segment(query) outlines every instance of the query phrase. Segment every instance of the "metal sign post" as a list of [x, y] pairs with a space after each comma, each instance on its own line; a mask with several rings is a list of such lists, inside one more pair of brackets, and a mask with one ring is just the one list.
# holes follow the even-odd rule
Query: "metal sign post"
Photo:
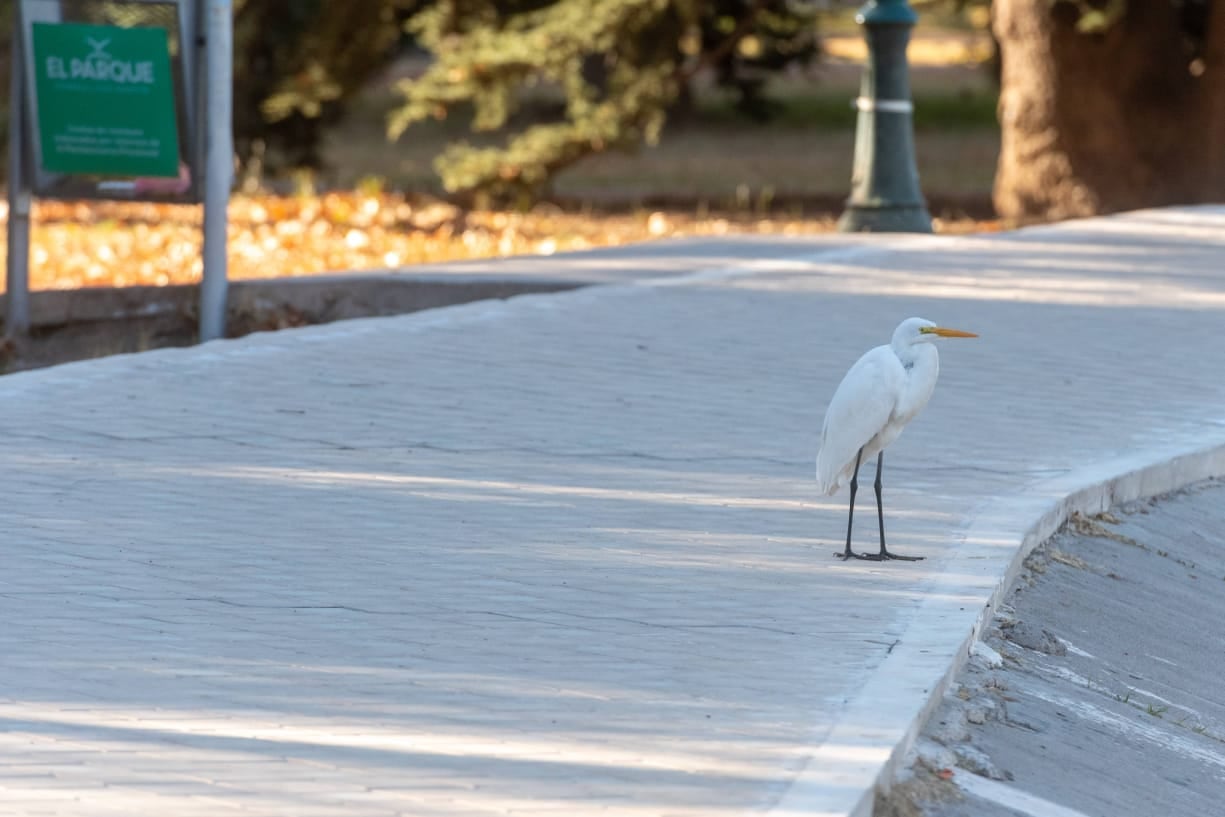
[[16, 12], [10, 105], [9, 240], [6, 334], [16, 336], [29, 330], [28, 262], [30, 205], [35, 196], [63, 199], [83, 198], [204, 204], [204, 275], [201, 287], [200, 340], [223, 337], [225, 320], [227, 208], [232, 181], [232, 0], [20, 0]]
[[6, 314], [5, 319], [6, 334], [10, 337], [27, 334], [29, 327], [29, 242], [32, 196], [26, 176], [24, 144], [25, 122], [25, 91], [23, 73], [19, 68], [23, 63], [21, 38], [16, 31], [11, 45], [12, 53], [9, 124], [8, 192]]
[[232, 127], [232, 19], [231, 0], [208, 0], [207, 19], [204, 29], [207, 43], [205, 92], [207, 117], [205, 173], [203, 257], [203, 277], [201, 289], [199, 335], [202, 342], [224, 337], [227, 290], [227, 260], [228, 203], [232, 186], [233, 162]]

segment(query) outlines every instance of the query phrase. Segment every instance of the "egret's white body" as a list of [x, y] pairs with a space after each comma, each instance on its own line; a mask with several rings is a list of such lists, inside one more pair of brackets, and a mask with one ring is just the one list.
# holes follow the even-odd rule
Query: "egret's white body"
[[818, 489], [830, 496], [851, 479], [858, 458], [866, 462], [897, 439], [906, 425], [924, 408], [932, 396], [939, 373], [939, 355], [932, 341], [938, 335], [919, 332], [922, 327], [934, 328], [936, 323], [913, 317], [898, 326], [890, 343], [870, 349], [849, 370], [836, 390], [825, 415], [816, 467]]
[[[816, 477], [819, 490], [831, 496], [844, 484], [851, 483], [850, 520], [853, 516], [858, 466], [880, 453], [893, 442], [928, 403], [933, 393], [939, 373], [939, 356], [933, 341], [940, 337], [976, 337], [971, 333], [941, 327], [925, 319], [911, 318], [902, 322], [894, 331], [891, 343], [871, 349], [851, 367], [836, 390], [825, 415], [816, 463]], [[891, 555], [885, 548], [883, 510], [880, 491], [883, 455], [877, 466], [876, 492], [881, 534], [881, 550], [878, 556], [856, 558], [913, 558]], [[842, 558], [852, 558], [849, 519], [847, 544]]]

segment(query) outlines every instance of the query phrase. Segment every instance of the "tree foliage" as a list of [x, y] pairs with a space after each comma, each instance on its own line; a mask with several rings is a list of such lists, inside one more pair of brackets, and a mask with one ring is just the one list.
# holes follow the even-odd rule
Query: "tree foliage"
[[[501, 136], [501, 144], [459, 142], [448, 147], [435, 163], [446, 189], [524, 202], [538, 196], [554, 173], [593, 153], [657, 140], [669, 109], [698, 69], [711, 64], [726, 83], [739, 84], [747, 98], [760, 97], [760, 81], [747, 72], [780, 66], [815, 53], [810, 20], [784, 0], [722, 0], [710, 4], [694, 0], [531, 0], [492, 2], [485, 0], [436, 0], [411, 18], [408, 30], [434, 57], [424, 75], [399, 85], [405, 103], [389, 118], [389, 134], [397, 139], [412, 123], [468, 111], [474, 131]], [[524, 124], [514, 119], [528, 97], [546, 98], [561, 97], [554, 116]]]
[[321, 167], [320, 145], [325, 127], [341, 118], [347, 101], [397, 54], [407, 0], [236, 0], [234, 8], [234, 118], [236, 150], [242, 160], [266, 151], [276, 167]]
[[807, 64], [819, 54], [815, 14], [794, 3], [771, 3], [747, 4], [742, 0], [713, 0], [706, 4], [700, 19], [701, 40], [709, 49], [704, 56], [714, 71], [718, 85], [737, 91], [737, 109], [758, 121], [770, 119], [778, 107], [764, 92], [769, 77], [795, 64]]

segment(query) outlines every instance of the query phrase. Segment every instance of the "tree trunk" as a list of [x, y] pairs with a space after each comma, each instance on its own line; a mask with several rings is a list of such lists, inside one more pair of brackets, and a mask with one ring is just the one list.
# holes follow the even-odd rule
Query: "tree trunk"
[[1148, 206], [1225, 200], [1225, 0], [1212, 1], [1206, 26], [1196, 39], [1178, 5], [1168, 0], [1128, 0], [1123, 14], [1100, 33], [1082, 33], [1076, 29], [1077, 5], [1048, 0], [995, 0], [993, 27], [1001, 45], [1002, 69], [999, 111], [1002, 138], [994, 198], [1000, 216], [1019, 219], [1076, 217]]

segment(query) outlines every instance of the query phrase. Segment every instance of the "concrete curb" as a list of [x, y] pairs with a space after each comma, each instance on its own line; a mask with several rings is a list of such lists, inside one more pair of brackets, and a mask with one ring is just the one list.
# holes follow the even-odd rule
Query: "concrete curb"
[[[483, 277], [467, 275], [415, 275], [374, 273], [231, 281], [227, 301], [228, 320], [233, 330], [245, 332], [276, 315], [295, 312], [313, 323], [325, 323], [352, 318], [396, 315], [483, 300], [504, 299], [523, 294], [552, 293], [587, 286], [589, 282], [542, 277]], [[177, 285], [164, 287], [146, 286], [39, 291], [31, 294], [31, 322], [34, 327], [51, 327], [74, 323], [112, 321], [176, 315], [189, 320], [198, 312], [198, 285]], [[0, 308], [5, 297], [0, 294]]]
[[[389, 316], [489, 299], [504, 299], [522, 294], [553, 293], [593, 286], [624, 285], [689, 276], [697, 270], [721, 269], [745, 260], [769, 258], [779, 261], [813, 254], [811, 243], [802, 237], [732, 235], [717, 239], [698, 237], [653, 241], [540, 256], [514, 256], [438, 263], [346, 273], [337, 272], [288, 278], [230, 280], [227, 302], [229, 319], [242, 325], [252, 317], [296, 311], [321, 324], [350, 318]], [[90, 287], [67, 290], [40, 290], [31, 293], [31, 323], [37, 329], [77, 323], [174, 316], [193, 321], [198, 309], [198, 284], [162, 286]], [[881, 247], [880, 236], [843, 235], [816, 253], [871, 249]], [[0, 293], [0, 313], [5, 296]]]
[[[824, 738], [810, 760], [769, 814], [781, 816], [871, 817], [877, 790], [886, 793], [906, 762], [917, 737], [968, 658], [970, 649], [991, 620], [1032, 550], [1052, 537], [1074, 513], [1095, 514], [1119, 504], [1164, 494], [1204, 479], [1225, 475], [1225, 431], [1209, 445], [1188, 442], [1105, 461], [1035, 485], [1022, 496], [995, 499], [973, 513], [944, 572], [936, 578], [905, 636], [872, 674], [871, 680], [849, 703], [838, 725]], [[941, 589], [963, 589], [972, 584], [975, 589], [973, 598], [942, 593]]]

